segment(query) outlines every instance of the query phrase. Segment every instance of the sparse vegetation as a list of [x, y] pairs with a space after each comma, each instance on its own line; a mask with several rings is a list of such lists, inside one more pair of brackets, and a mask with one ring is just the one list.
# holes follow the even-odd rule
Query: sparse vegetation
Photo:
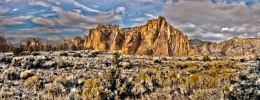
[[[253, 71], [259, 71], [257, 70], [247, 69], [246, 63], [241, 63], [237, 60], [232, 61], [214, 60], [210, 61], [192, 60], [186, 61], [187, 58], [177, 58], [173, 60], [170, 58], [159, 59], [162, 61], [155, 63], [154, 57], [146, 57], [134, 58], [125, 56], [118, 53], [112, 53], [107, 57], [103, 55], [101, 51], [95, 51], [95, 56], [89, 57], [92, 53], [82, 53], [77, 51], [68, 52], [68, 55], [60, 57], [60, 52], [55, 52], [48, 56], [49, 57], [42, 56], [43, 52], [40, 52], [39, 55], [31, 56], [20, 56], [4, 64], [10, 64], [4, 68], [3, 76], [4, 80], [3, 84], [8, 85], [12, 83], [11, 89], [9, 91], [17, 89], [16, 87], [23, 89], [23, 92], [18, 91], [18, 93], [27, 95], [24, 97], [17, 97], [24, 99], [34, 99], [29, 97], [35, 97], [35, 99], [60, 99], [62, 100], [70, 98], [76, 98], [85, 100], [98, 99], [104, 100], [105, 99], [111, 100], [115, 99], [119, 100], [132, 99], [193, 99], [198, 100], [221, 99], [226, 99], [230, 96], [242, 95], [246, 94], [238, 92], [238, 86], [234, 86], [234, 84], [241, 84], [238, 82], [252, 80], [254, 75]], [[6, 99], [9, 95], [4, 94], [0, 95]], [[35, 66], [33, 67], [21, 67], [25, 65]], [[75, 53], [82, 55], [82, 57], [73, 56], [77, 54]], [[43, 69], [36, 66], [45, 66]], [[247, 72], [253, 73], [247, 76]], [[255, 90], [255, 86], [249, 89]], [[257, 82], [255, 79], [252, 84]], [[23, 82], [20, 86], [19, 82]], [[17, 94], [9, 94], [12, 96]], [[250, 65], [250, 68], [255, 68]], [[181, 61], [177, 59], [184, 59]]]

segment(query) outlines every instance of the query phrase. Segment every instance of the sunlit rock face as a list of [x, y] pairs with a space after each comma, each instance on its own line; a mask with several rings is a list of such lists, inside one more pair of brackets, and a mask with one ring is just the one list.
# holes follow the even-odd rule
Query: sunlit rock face
[[6, 52], [10, 50], [11, 48], [11, 44], [7, 42], [7, 40], [3, 37], [0, 36], [0, 52]]
[[147, 24], [140, 26], [129, 28], [119, 28], [119, 26], [107, 25], [100, 25], [95, 28], [91, 29], [90, 30], [88, 36], [86, 36], [84, 44], [84, 47], [88, 49], [101, 50], [113, 50], [111, 51], [118, 50], [123, 52], [121, 53], [132, 55], [132, 54], [143, 55], [154, 55], [177, 56], [183, 56], [188, 55], [189, 49], [188, 37], [178, 30], [173, 27], [167, 22], [165, 18], [160, 16], [156, 19], [149, 20]]
[[207, 42], [198, 40], [190, 40], [190, 42], [191, 50], [190, 55], [211, 55], [216, 54], [214, 55], [229, 56], [257, 56], [260, 52], [260, 38], [239, 38], [235, 37], [235, 38], [225, 41], [218, 43]]

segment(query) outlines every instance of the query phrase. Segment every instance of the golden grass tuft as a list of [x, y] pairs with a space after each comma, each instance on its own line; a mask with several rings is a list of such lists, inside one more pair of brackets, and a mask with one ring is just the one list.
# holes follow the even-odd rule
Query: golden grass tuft
[[101, 98], [99, 97], [100, 91], [100, 87], [98, 85], [97, 80], [93, 79], [88, 79], [84, 81], [84, 88], [82, 94], [82, 98], [85, 100], [89, 100], [94, 99], [95, 100]]
[[39, 83], [39, 80], [37, 76], [34, 76], [30, 77], [24, 81], [24, 86], [27, 88], [31, 89], [36, 88]]

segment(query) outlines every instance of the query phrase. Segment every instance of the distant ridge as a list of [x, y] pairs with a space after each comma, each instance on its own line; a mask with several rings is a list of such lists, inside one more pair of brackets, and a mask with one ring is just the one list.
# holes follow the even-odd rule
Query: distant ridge
[[210, 42], [206, 41], [190, 40], [189, 41], [190, 47], [191, 50], [189, 54], [192, 55], [208, 55], [225, 56], [260, 56], [260, 39], [259, 37], [253, 38], [241, 38], [235, 37], [229, 40], [218, 43]]

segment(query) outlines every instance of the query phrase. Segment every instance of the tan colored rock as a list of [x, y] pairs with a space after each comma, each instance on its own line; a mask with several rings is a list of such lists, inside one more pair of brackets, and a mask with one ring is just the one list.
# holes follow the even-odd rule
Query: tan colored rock
[[131, 28], [125, 28], [119, 29], [119, 27], [118, 26], [106, 25], [100, 25], [96, 27], [98, 28], [91, 29], [87, 37], [85, 38], [84, 47], [88, 49], [103, 50], [119, 50], [123, 53], [129, 55], [127, 54], [147, 55], [170, 56], [183, 56], [188, 55], [189, 49], [188, 37], [178, 30], [173, 27], [167, 22], [165, 18], [160, 16], [158, 19], [153, 19], [148, 21], [148, 23], [142, 26], [139, 26]]

